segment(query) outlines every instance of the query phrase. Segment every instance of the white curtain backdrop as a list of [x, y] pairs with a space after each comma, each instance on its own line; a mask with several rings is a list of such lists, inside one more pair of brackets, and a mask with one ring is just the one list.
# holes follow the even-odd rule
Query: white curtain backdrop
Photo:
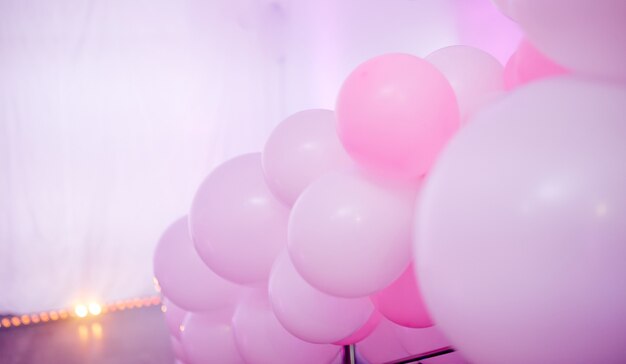
[[151, 261], [153, 248], [164, 226], [186, 212], [199, 181], [219, 162], [242, 152], [259, 151], [273, 126], [290, 113], [309, 107], [332, 107], [339, 84], [353, 67], [368, 57], [394, 50], [424, 55], [440, 47], [457, 43], [456, 1], [427, 0], [415, 1], [318, 0], [314, 1], [212, 0], [0, 0], [0, 312], [26, 312], [65, 307], [80, 301], [107, 301], [153, 294]]

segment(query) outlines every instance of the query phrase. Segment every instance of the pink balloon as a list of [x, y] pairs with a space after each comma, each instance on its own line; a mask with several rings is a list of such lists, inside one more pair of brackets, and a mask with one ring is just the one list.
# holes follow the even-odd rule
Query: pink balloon
[[379, 312], [375, 310], [371, 315], [368, 321], [358, 330], [349, 336], [337, 342], [332, 343], [334, 344], [343, 346], [357, 343], [361, 341], [370, 335], [375, 329], [378, 325], [383, 316]]
[[445, 77], [430, 63], [420, 58], [405, 54], [387, 54], [372, 59], [360, 65], [348, 76], [340, 90], [336, 107], [339, 137], [347, 151], [357, 162], [376, 171], [382, 171], [397, 176], [416, 178], [423, 175], [427, 172], [442, 148], [459, 126], [459, 113], [454, 92]]
[[360, 355], [371, 364], [383, 363], [404, 358], [410, 355], [409, 352], [404, 349], [395, 333], [395, 329], [396, 325], [383, 318], [373, 332], [356, 346], [356, 348]]
[[421, 196], [415, 243], [416, 268], [423, 296], [437, 325], [468, 360], [478, 363], [528, 363], [538, 361], [549, 363], [626, 363], [626, 255], [626, 128], [626, 89], [617, 85], [594, 83], [570, 77], [561, 77], [534, 83], [517, 90], [483, 113], [451, 142], [434, 169]]
[[163, 294], [170, 300], [182, 308], [189, 311], [204, 311], [234, 305], [240, 295], [241, 287], [223, 279], [206, 266], [195, 251], [193, 243], [189, 235], [187, 216], [179, 219], [167, 228], [158, 242], [153, 258], [154, 274], [158, 281]]
[[336, 130], [336, 122], [334, 112], [330, 110], [318, 109], [301, 111], [289, 117], [276, 127], [269, 138], [263, 151], [263, 167], [268, 184], [274, 194], [287, 204], [291, 206], [304, 189], [319, 176], [330, 171], [350, 168], [353, 164], [340, 142]]
[[171, 336], [170, 339], [172, 350], [177, 361], [181, 361], [187, 362], [188, 359], [184, 349], [181, 343], [177, 337]]
[[432, 326], [433, 324], [421, 295], [418, 284], [416, 281], [413, 269], [413, 265], [410, 265], [401, 276], [386, 288], [371, 297], [376, 302], [379, 312], [388, 319], [398, 325], [415, 328], [422, 328]]
[[497, 97], [504, 91], [503, 72], [503, 67], [498, 60], [491, 55], [477, 48], [461, 45], [456, 45], [440, 49], [428, 55], [425, 59], [432, 64], [447, 78], [455, 93], [459, 108], [462, 123], [466, 122], [474, 114]]
[[202, 183], [195, 196], [190, 213], [190, 228], [197, 251], [206, 264], [221, 276], [234, 282], [246, 284], [267, 280], [273, 261], [281, 250], [286, 246], [288, 209], [274, 197], [266, 185], [262, 170], [260, 153], [241, 155], [232, 159], [217, 167]]
[[411, 222], [415, 189], [384, 185], [361, 174], [353, 173], [332, 173], [324, 176], [312, 183], [303, 193], [293, 207], [289, 222], [289, 252], [295, 267], [305, 280], [318, 289], [329, 294], [342, 297], [361, 297], [369, 295], [383, 288], [399, 277], [409, 263], [411, 253]]
[[602, 78], [626, 81], [626, 21], [626, 2], [622, 0], [510, 0], [509, 10], [512, 16], [519, 24], [532, 44], [549, 57], [574, 72]]
[[285, 330], [273, 313], [270, 304], [265, 292], [258, 290], [242, 301], [237, 308], [233, 320], [236, 343], [241, 354], [248, 364], [264, 364], [268, 363], [277, 364], [307, 363], [316, 364], [330, 363], [341, 349], [340, 347], [328, 344], [315, 344], [306, 342], [295, 337]]
[[516, 51], [511, 57], [507, 63], [504, 72], [504, 78], [505, 88], [509, 90], [527, 83], [545, 78], [563, 75], [569, 72], [568, 70], [549, 59], [532, 46], [525, 38], [521, 42]]
[[277, 258], [270, 276], [269, 287], [269, 296], [274, 313], [285, 329], [295, 336], [303, 340], [314, 343], [333, 343], [351, 336], [367, 323], [375, 309], [371, 301], [367, 297], [357, 298], [344, 298], [331, 296], [318, 290], [305, 281], [298, 273], [291, 262], [286, 250]]
[[181, 334], [180, 328], [187, 312], [170, 301], [167, 298], [163, 297], [162, 302], [162, 309], [164, 313], [165, 318], [170, 334], [176, 338], [180, 339]]
[[186, 316], [184, 323], [184, 330], [182, 333], [181, 339], [189, 364], [224, 363], [233, 364], [245, 362], [240, 355], [235, 343], [235, 339], [231, 323], [233, 312], [233, 308], [229, 308], [210, 312], [198, 313], [191, 313]]

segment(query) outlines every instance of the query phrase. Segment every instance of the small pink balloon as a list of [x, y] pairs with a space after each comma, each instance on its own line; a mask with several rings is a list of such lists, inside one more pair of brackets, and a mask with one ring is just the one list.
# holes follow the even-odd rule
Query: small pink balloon
[[337, 135], [335, 115], [332, 110], [314, 109], [299, 112], [289, 117], [276, 127], [270, 136], [263, 150], [263, 167], [268, 184], [274, 194], [287, 204], [291, 206], [304, 189], [318, 177], [332, 170], [340, 170], [352, 167], [353, 163], [343, 148]]
[[190, 213], [190, 229], [197, 251], [206, 264], [221, 276], [236, 283], [249, 284], [267, 280], [273, 262], [278, 254], [286, 245], [288, 208], [276, 199], [266, 185], [262, 169], [260, 152], [240, 156], [225, 162], [208, 175], [199, 188], [194, 198]]
[[153, 258], [154, 274], [158, 281], [163, 294], [171, 301], [182, 308], [189, 311], [204, 311], [234, 305], [238, 298], [242, 288], [226, 280], [216, 274], [200, 259], [189, 234], [187, 216], [179, 219], [167, 228], [158, 242]]
[[420, 58], [406, 54], [386, 54], [369, 60], [357, 67], [346, 79], [340, 90], [336, 107], [339, 137], [348, 153], [359, 163], [375, 171], [381, 171], [396, 176], [414, 178], [424, 175], [430, 168], [438, 154], [448, 140], [459, 127], [459, 112], [454, 91], [444, 76], [430, 63]]
[[371, 297], [376, 302], [379, 312], [388, 319], [398, 325], [415, 328], [425, 328], [433, 325], [425, 304], [419, 291], [419, 286], [416, 280], [412, 265], [410, 265], [398, 279], [381, 291]]
[[247, 297], [238, 305], [233, 318], [233, 325], [235, 332], [235, 339], [239, 351], [248, 364], [265, 364], [269, 363], [276, 364], [308, 363], [315, 364], [331, 363], [341, 348], [330, 344], [315, 344], [306, 342], [290, 334], [280, 323], [272, 311], [269, 300], [263, 290], [258, 290]]
[[172, 350], [177, 361], [181, 361], [187, 362], [188, 360], [187, 356], [183, 347], [178, 337], [171, 336], [170, 339]]
[[340, 297], [360, 297], [367, 296], [387, 286], [402, 274], [410, 262], [411, 221], [414, 207], [415, 188], [392, 186], [385, 185], [362, 174], [345, 172], [327, 174], [314, 182], [305, 190], [293, 207], [289, 222], [289, 251], [293, 264], [304, 279], [319, 290]]
[[456, 45], [440, 49], [428, 55], [425, 59], [432, 64], [447, 78], [455, 93], [459, 107], [461, 120], [463, 124], [474, 114], [497, 97], [504, 91], [503, 68], [499, 61], [489, 54], [477, 48], [461, 45]]
[[488, 364], [519, 364], [540, 361], [546, 363], [626, 363], [626, 357], [626, 227], [626, 89], [618, 84], [596, 82], [586, 79], [564, 76], [535, 82], [517, 90], [483, 112], [454, 138], [438, 161], [420, 196], [415, 235], [415, 266], [422, 294], [438, 327], [469, 361]]
[[169, 300], [163, 296], [162, 305], [162, 310], [164, 310], [164, 314], [167, 326], [171, 335], [179, 339], [180, 339], [180, 328], [187, 312], [187, 311], [179, 307]]
[[389, 321], [383, 318], [373, 332], [356, 346], [358, 352], [368, 363], [375, 364], [384, 363], [404, 358], [410, 355], [408, 351], [404, 349], [395, 333], [395, 329], [396, 325]]
[[181, 336], [181, 342], [184, 348], [189, 364], [222, 363], [234, 364], [241, 363], [245, 363], [238, 351], [236, 344], [231, 322], [233, 312], [233, 308], [227, 308], [210, 312], [196, 313], [191, 313], [187, 315], [184, 321], [184, 330]]
[[510, 90], [533, 81], [565, 74], [569, 72], [567, 69], [551, 60], [542, 54], [525, 39], [523, 39], [515, 52], [511, 57], [507, 63], [504, 72], [504, 82], [506, 90]]
[[368, 321], [358, 330], [351, 335], [333, 344], [342, 346], [354, 344], [359, 342], [363, 340], [371, 334], [375, 329], [378, 325], [381, 319], [382, 319], [382, 315], [378, 311], [374, 311], [371, 315]]
[[346, 338], [358, 331], [367, 323], [375, 309], [373, 304], [367, 297], [357, 298], [344, 298], [332, 296], [322, 292], [313, 287], [300, 276], [293, 265], [286, 250], [277, 258], [270, 276], [269, 287], [269, 296], [274, 313], [285, 329], [295, 336], [308, 342], [317, 343], [333, 343]]

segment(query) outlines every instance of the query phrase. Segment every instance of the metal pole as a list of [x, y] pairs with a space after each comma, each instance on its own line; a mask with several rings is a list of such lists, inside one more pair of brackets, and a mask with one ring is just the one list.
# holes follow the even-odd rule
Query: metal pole
[[355, 346], [356, 345], [353, 344], [349, 345], [345, 345], [343, 348], [343, 359], [342, 363], [345, 364], [357, 364], [356, 361], [355, 350]]

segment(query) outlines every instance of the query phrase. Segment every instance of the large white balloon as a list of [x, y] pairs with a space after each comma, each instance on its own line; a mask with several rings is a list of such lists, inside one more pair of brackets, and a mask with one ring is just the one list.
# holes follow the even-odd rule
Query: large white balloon
[[541, 362], [548, 363], [626, 363], [626, 187], [626, 88], [562, 77], [537, 82], [521, 88], [483, 112], [451, 141], [426, 183], [419, 206], [415, 250], [417, 277], [430, 312], [438, 326], [469, 361], [488, 364]]

